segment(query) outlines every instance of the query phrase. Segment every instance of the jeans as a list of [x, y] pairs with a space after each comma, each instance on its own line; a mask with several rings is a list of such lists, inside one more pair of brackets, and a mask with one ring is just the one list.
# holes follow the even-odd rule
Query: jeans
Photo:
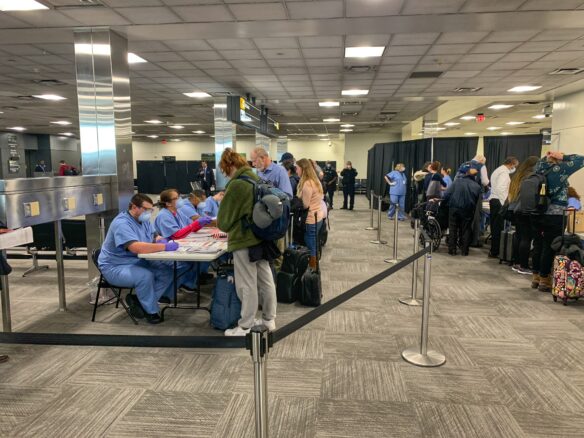
[[529, 269], [529, 258], [531, 250], [531, 246], [533, 239], [533, 232], [530, 215], [522, 214], [515, 214], [516, 234], [518, 234], [519, 242], [516, 262], [524, 269]]
[[542, 277], [547, 277], [551, 273], [555, 252], [551, 249], [551, 244], [555, 238], [562, 235], [563, 231], [563, 219], [562, 215], [543, 215], [539, 216], [531, 216], [531, 220], [534, 243], [533, 262], [533, 272], [538, 274]]
[[318, 246], [318, 237], [320, 233], [321, 228], [323, 224], [322, 220], [314, 224], [306, 224], [305, 233], [304, 237], [306, 246], [310, 251], [310, 256], [317, 256]]
[[405, 220], [405, 201], [406, 195], [396, 195], [390, 194], [390, 206], [388, 212], [388, 218], [394, 218], [396, 208], [395, 205], [399, 205], [398, 220]]
[[[354, 204], [355, 190], [354, 184], [350, 185], [343, 185], [343, 193], [344, 197], [343, 208], [348, 208], [352, 210], [354, 208]], [[349, 199], [349, 203], [348, 205], [348, 201]]]
[[504, 219], [500, 216], [500, 212], [502, 207], [501, 202], [497, 199], [492, 199], [489, 201], [490, 209], [491, 237], [492, 237], [490, 254], [493, 256], [499, 256], [500, 247], [499, 249], [501, 232], [503, 228]]
[[448, 240], [449, 252], [456, 253], [458, 241], [461, 243], [462, 254], [468, 254], [471, 236], [471, 226], [474, 215], [474, 210], [465, 210], [454, 208], [449, 208], [449, 238]]

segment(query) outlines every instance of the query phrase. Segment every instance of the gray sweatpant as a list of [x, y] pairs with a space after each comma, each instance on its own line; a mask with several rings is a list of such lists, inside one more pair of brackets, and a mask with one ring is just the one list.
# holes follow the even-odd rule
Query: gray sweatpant
[[258, 307], [258, 303], [261, 297], [262, 313], [263, 320], [274, 320], [276, 316], [277, 299], [275, 285], [269, 263], [264, 260], [256, 262], [250, 262], [248, 248], [239, 250], [233, 252], [235, 281], [237, 294], [242, 303], [241, 318], [237, 324], [243, 328], [251, 328], [254, 324], [254, 320]]

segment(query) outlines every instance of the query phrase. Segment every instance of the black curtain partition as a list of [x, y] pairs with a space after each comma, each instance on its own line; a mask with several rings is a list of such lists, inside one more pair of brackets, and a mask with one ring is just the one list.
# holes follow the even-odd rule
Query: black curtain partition
[[434, 141], [433, 160], [440, 161], [443, 167], [452, 169], [452, 178], [461, 164], [470, 160], [476, 155], [478, 144], [478, 137], [468, 137], [456, 138], [435, 138]]
[[539, 134], [530, 135], [487, 137], [484, 138], [484, 149], [489, 171], [491, 172], [501, 165], [507, 156], [515, 156], [521, 162], [531, 156], [541, 156], [542, 152], [543, 137]]
[[373, 187], [372, 181], [374, 180], [374, 162], [375, 144], [368, 152], [367, 172], [366, 189], [366, 194], [367, 198], [369, 200], [371, 191]]

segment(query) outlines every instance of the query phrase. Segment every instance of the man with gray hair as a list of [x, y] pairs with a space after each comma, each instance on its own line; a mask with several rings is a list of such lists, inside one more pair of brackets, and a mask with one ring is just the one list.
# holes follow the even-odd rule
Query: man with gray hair
[[292, 189], [288, 175], [288, 174], [285, 168], [277, 164], [272, 162], [268, 151], [261, 147], [257, 147], [251, 151], [251, 160], [254, 166], [258, 171], [258, 175], [260, 178], [273, 184], [273, 186], [283, 191], [291, 198], [293, 197]]

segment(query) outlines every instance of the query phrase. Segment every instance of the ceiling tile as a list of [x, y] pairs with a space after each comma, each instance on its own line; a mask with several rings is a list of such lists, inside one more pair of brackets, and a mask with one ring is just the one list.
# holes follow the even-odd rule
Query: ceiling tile
[[161, 62], [157, 63], [159, 66], [165, 69], [170, 71], [180, 69], [189, 69], [193, 67], [194, 66], [190, 63], [185, 61], [181, 62], [174, 62], [170, 61], [172, 62]]
[[385, 57], [381, 60], [383, 65], [416, 65], [421, 58], [421, 56], [396, 56], [394, 57]]
[[557, 30], [550, 30], [542, 32], [533, 38], [533, 41], [569, 41], [574, 40], [583, 36], [584, 34], [584, 29], [561, 29]]
[[343, 64], [343, 60], [336, 58], [324, 58], [320, 59], [306, 59], [306, 64], [310, 67], [332, 66], [340, 68], [342, 68]]
[[547, 42], [543, 41], [536, 42], [528, 42], [518, 47], [514, 52], [546, 52], [553, 51], [557, 49], [561, 46], [565, 44], [564, 42], [560, 41], [551, 41]]
[[254, 41], [258, 48], [263, 49], [291, 48], [298, 48], [297, 42], [295, 38], [255, 38]]
[[211, 22], [232, 21], [233, 19], [227, 7], [220, 5], [206, 5], [204, 6], [183, 6], [173, 7], [172, 9], [183, 21], [192, 22]]
[[63, 14], [74, 19], [83, 24], [88, 25], [100, 26], [111, 25], [126, 25], [131, 23], [113, 10], [105, 8], [67, 8], [62, 10]]
[[116, 12], [126, 18], [131, 22], [135, 24], [147, 24], [170, 23], [176, 23], [181, 22], [181, 19], [176, 15], [167, 7], [134, 7], [132, 8], [115, 8]]
[[264, 57], [272, 59], [278, 59], [301, 58], [300, 51], [296, 49], [262, 49], [261, 51]]
[[439, 44], [432, 46], [428, 52], [428, 55], [433, 54], [446, 54], [444, 55], [453, 54], [464, 54], [471, 50], [473, 46], [472, 44]]
[[210, 51], [183, 51], [179, 52], [182, 57], [186, 59], [191, 61], [208, 60], [218, 60], [222, 59], [221, 55], [214, 51], [208, 50]]
[[448, 71], [441, 77], [444, 78], [470, 78], [475, 76], [479, 74], [481, 72], [479, 71]]
[[519, 53], [515, 52], [507, 55], [500, 59], [501, 62], [525, 62], [529, 61], [533, 62], [544, 56], [544, 53], [539, 53], [535, 52], [529, 53], [530, 52], [523, 53]]
[[302, 49], [302, 53], [305, 58], [334, 58], [338, 59], [343, 57], [343, 50], [340, 48], [310, 48], [308, 49]]
[[584, 51], [567, 51], [565, 52], [557, 51], [547, 55], [543, 57], [540, 61], [562, 61], [567, 62], [579, 59], [584, 57]]
[[163, 42], [173, 50], [182, 51], [207, 50], [211, 50], [211, 47], [205, 41], [201, 40], [168, 40]]
[[164, 52], [169, 50], [169, 47], [159, 41], [134, 41], [130, 40], [128, 43], [129, 50], [136, 52], [139, 52], [143, 53], [148, 52]]
[[435, 14], [456, 13], [466, 0], [406, 0], [403, 14]]
[[332, 18], [343, 17], [343, 2], [339, 0], [322, 0], [324, 1], [306, 2], [299, 2], [287, 3], [288, 10], [292, 19]]
[[286, 12], [282, 4], [283, 3], [269, 3], [251, 4], [247, 3], [245, 4], [233, 4], [229, 6], [236, 19], [246, 21], [252, 21], [273, 20], [286, 19]]
[[272, 67], [295, 67], [302, 63], [300, 62], [303, 62], [298, 59], [294, 58], [289, 58], [291, 59], [267, 59], [268, 64]]
[[260, 59], [229, 59], [230, 63], [236, 68], [240, 70], [243, 68], [253, 68], [264, 69], [269, 68], [268, 64], [264, 61]]
[[461, 11], [462, 12], [494, 12], [513, 11], [517, 9], [526, 0], [491, 0], [487, 1], [481, 0], [467, 0], [467, 1]]
[[258, 50], [221, 50], [220, 53], [225, 58], [228, 60], [234, 59], [238, 60], [245, 59], [261, 59], [261, 56]]
[[343, 47], [343, 38], [340, 36], [324, 36], [320, 37], [299, 37], [300, 44], [302, 48], [326, 48], [330, 47], [335, 48], [339, 48]]
[[485, 43], [513, 42], [525, 42], [530, 40], [534, 36], [539, 33], [539, 31], [533, 30], [517, 30], [515, 31], [501, 31], [493, 32], [486, 37], [482, 42]]
[[74, 44], [36, 44], [36, 47], [46, 51], [54, 54], [67, 55], [74, 55]]
[[[30, 24], [31, 25], [41, 27], [50, 27], [73, 26], [81, 24], [81, 23], [69, 17], [62, 14], [61, 12], [53, 10], [35, 10], [37, 11], [15, 12], [10, 14], [18, 19]], [[0, 27], [9, 27], [3, 25], [0, 18]], [[14, 28], [18, 26], [10, 26]]]
[[226, 61], [222, 60], [219, 60], [215, 61], [201, 61], [193, 62], [194, 66], [201, 69], [215, 69], [222, 68], [229, 69], [231, 68], [230, 64]]
[[346, 35], [345, 45], [348, 47], [369, 46], [385, 46], [389, 43], [390, 35]]
[[511, 43], [480, 43], [475, 46], [471, 51], [471, 53], [497, 54], [502, 53], [507, 53], [513, 50], [521, 44], [517, 42]]
[[213, 39], [207, 40], [209, 44], [218, 50], [229, 50], [252, 49], [256, 49], [252, 41], [244, 38], [239, 39]]
[[497, 62], [492, 64], [489, 68], [495, 70], [518, 70], [522, 69], [526, 67], [531, 63], [528, 62]]
[[8, 29], [11, 28], [20, 28], [29, 27], [28, 23], [17, 19], [15, 17], [17, 13], [0, 13], [0, 28]]
[[430, 47], [425, 45], [407, 46], [396, 46], [392, 45], [386, 49], [384, 53], [384, 57], [400, 56], [419, 55], [423, 55], [427, 52]]
[[434, 43], [440, 34], [438, 33], [422, 33], [418, 34], [412, 33], [406, 33], [402, 34], [397, 34], [393, 35], [390, 45], [403, 46], [430, 44]]
[[346, 0], [346, 17], [380, 16], [398, 15], [405, 0], [388, 0], [372, 2], [369, 0]]
[[15, 55], [43, 55], [43, 50], [37, 47], [27, 44], [16, 44], [14, 45], [4, 45], [0, 46], [4, 52]]
[[488, 35], [488, 32], [446, 32], [441, 35], [436, 44], [448, 44], [471, 43], [475, 43], [480, 41]]
[[461, 62], [469, 63], [478, 62], [495, 62], [503, 56], [502, 54], [494, 53], [487, 53], [485, 54], [468, 54], [464, 56], [461, 60]]
[[539, 11], [550, 10], [565, 10], [576, 9], [584, 3], [580, 0], [557, 0], [553, 1], [547, 0], [529, 0], [521, 6], [520, 10], [535, 10]]
[[143, 55], [144, 58], [151, 62], [172, 61], [184, 61], [177, 53], [168, 51], [166, 52], [152, 52], [147, 55]]

